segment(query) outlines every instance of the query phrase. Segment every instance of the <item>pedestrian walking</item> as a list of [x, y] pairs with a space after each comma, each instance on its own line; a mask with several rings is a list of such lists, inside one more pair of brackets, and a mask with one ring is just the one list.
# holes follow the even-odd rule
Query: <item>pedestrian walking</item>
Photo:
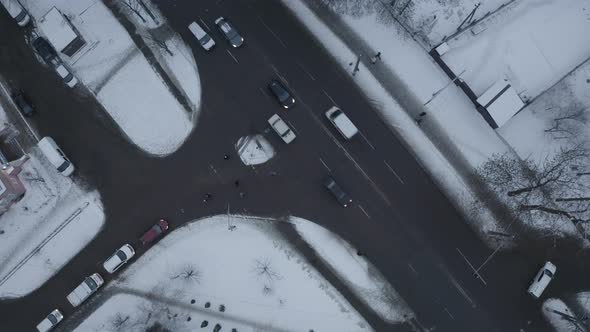
[[229, 160], [230, 158], [228, 154], [224, 154], [223, 159], [225, 160]]
[[268, 174], [271, 176], [276, 176], [278, 173], [274, 171], [272, 171]]
[[423, 120], [422, 118], [416, 118], [414, 119], [417, 125], [420, 125]]
[[422, 112], [418, 115], [421, 117], [424, 117], [427, 113], [426, 112]]
[[376, 63], [378, 59], [381, 60], [381, 52], [377, 52], [371, 59], [371, 63], [374, 64]]
[[244, 192], [240, 192], [239, 194], [240, 198], [245, 198], [246, 194]]
[[374, 56], [378, 59], [381, 60], [381, 52], [379, 52]]
[[208, 193], [207, 193], [204, 195], [203, 202], [206, 203], [212, 198], [212, 194]]
[[239, 187], [240, 185], [240, 181], [239, 180], [235, 180], [234, 183], [235, 187]]

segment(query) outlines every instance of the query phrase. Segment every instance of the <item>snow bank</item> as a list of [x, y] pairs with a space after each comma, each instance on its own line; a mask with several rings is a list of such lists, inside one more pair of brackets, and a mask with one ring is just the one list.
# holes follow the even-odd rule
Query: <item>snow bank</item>
[[542, 304], [543, 314], [546, 319], [550, 322], [557, 332], [566, 332], [573, 331], [577, 330], [575, 324], [571, 321], [572, 317], [575, 321], [576, 318], [575, 315], [562, 300], [558, 299], [548, 299]]
[[414, 316], [403, 299], [379, 272], [376, 268], [363, 257], [356, 254], [356, 250], [341, 238], [322, 227], [309, 221], [299, 218], [291, 218], [290, 222], [294, 225], [300, 236], [316, 251], [318, 255], [331, 269], [362, 301], [376, 312], [383, 320], [393, 323], [405, 321]]
[[[255, 328], [272, 330], [367, 331], [371, 329], [364, 320], [350, 305], [272, 226], [270, 220], [259, 220], [234, 216], [216, 216], [184, 225], [166, 236], [155, 246], [136, 261], [131, 263], [120, 277], [103, 291], [128, 295], [112, 297], [100, 309], [91, 315], [75, 330], [80, 331], [103, 331], [105, 324], [113, 321], [116, 313], [129, 317], [129, 326], [126, 331], [143, 331], [157, 321], [166, 328], [180, 332], [198, 329], [203, 320], [208, 320], [210, 328], [218, 323], [222, 325], [224, 332], [236, 327], [239, 331]], [[220, 304], [225, 306], [224, 313], [219, 310]], [[207, 301], [212, 307], [205, 308]]]

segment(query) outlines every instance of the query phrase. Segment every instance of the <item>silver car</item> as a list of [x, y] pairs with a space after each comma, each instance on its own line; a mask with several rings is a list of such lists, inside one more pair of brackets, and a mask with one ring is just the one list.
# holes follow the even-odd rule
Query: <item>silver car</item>
[[223, 17], [219, 17], [215, 22], [220, 31], [232, 46], [235, 48], [242, 46], [244, 39], [238, 33], [234, 26], [228, 21]]

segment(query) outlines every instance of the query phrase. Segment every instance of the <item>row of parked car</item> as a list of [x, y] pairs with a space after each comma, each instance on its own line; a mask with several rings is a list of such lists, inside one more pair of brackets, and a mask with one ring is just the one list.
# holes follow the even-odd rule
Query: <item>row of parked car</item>
[[[77, 307], [90, 297], [94, 293], [104, 284], [104, 278], [98, 273], [94, 273], [87, 277], [71, 292], [67, 296], [67, 300], [73, 307]], [[104, 270], [109, 274], [113, 274], [128, 262], [132, 258], [135, 256], [135, 249], [129, 244], [125, 244], [115, 251], [110, 257], [106, 259], [102, 265]], [[156, 240], [169, 229], [169, 224], [165, 219], [161, 219], [139, 238], [139, 242], [143, 247], [152, 243]], [[37, 326], [38, 332], [45, 332], [49, 331], [59, 323], [64, 317], [62, 313], [59, 309], [54, 309], [51, 313], [42, 320]]]

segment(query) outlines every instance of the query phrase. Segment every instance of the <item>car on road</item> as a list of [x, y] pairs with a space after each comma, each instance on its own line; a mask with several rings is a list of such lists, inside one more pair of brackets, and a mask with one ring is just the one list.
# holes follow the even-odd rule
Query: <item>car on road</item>
[[103, 285], [104, 281], [99, 273], [95, 273], [85, 278], [83, 282], [74, 289], [67, 297], [68, 300], [72, 306], [76, 307], [82, 303], [95, 292]]
[[198, 23], [194, 22], [191, 22], [188, 27], [189, 29], [196, 38], [201, 46], [206, 50], [208, 51], [215, 46], [215, 42], [204, 30]]
[[325, 114], [329, 121], [330, 121], [345, 139], [350, 139], [358, 133], [358, 129], [344, 113], [338, 107], [332, 106]]
[[38, 324], [36, 328], [40, 332], [45, 332], [49, 331], [59, 323], [63, 318], [63, 314], [57, 309], [55, 309], [44, 319]]
[[540, 297], [546, 288], [554, 277], [556, 272], [556, 266], [548, 260], [544, 265], [539, 271], [531, 283], [528, 289], [529, 294], [536, 299], [540, 298]]
[[223, 17], [220, 17], [214, 21], [220, 31], [230, 44], [235, 48], [242, 46], [244, 39], [238, 33], [234, 26], [227, 20]]
[[285, 109], [288, 109], [294, 106], [295, 100], [285, 86], [278, 80], [273, 80], [267, 85], [272, 94]]
[[75, 87], [78, 82], [77, 78], [62, 64], [58, 64], [55, 68], [56, 71], [66, 84], [68, 86], [71, 88]]
[[41, 37], [37, 37], [33, 42], [33, 46], [37, 52], [43, 59], [47, 64], [53, 64], [57, 57], [57, 53], [53, 47], [45, 38]]
[[280, 136], [283, 141], [288, 144], [292, 142], [296, 137], [295, 133], [291, 129], [277, 114], [275, 114], [269, 118], [268, 122], [276, 133]]
[[145, 245], [149, 244], [153, 242], [165, 232], [168, 230], [169, 226], [168, 222], [164, 219], [160, 219], [157, 223], [150, 228], [147, 232], [142, 235], [140, 239], [140, 244]]
[[25, 96], [23, 91], [20, 91], [12, 97], [14, 102], [18, 108], [21, 113], [25, 116], [29, 117], [35, 114], [35, 110], [32, 105], [31, 103], [26, 96]]
[[348, 207], [352, 203], [352, 199], [342, 188], [334, 179], [332, 176], [328, 176], [324, 181], [324, 185], [327, 190], [332, 194], [343, 207]]
[[133, 247], [128, 244], [122, 245], [122, 247], [115, 251], [115, 253], [108, 258], [103, 264], [104, 269], [111, 274], [115, 272], [126, 263], [135, 255], [135, 251]]

